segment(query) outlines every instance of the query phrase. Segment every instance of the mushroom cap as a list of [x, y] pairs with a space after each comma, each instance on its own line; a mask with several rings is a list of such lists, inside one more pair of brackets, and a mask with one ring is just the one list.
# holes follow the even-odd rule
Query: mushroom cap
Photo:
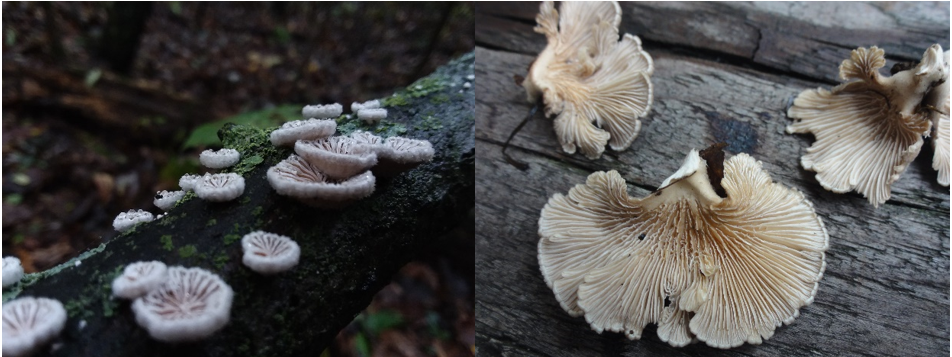
[[15, 356], [28, 355], [55, 338], [64, 328], [67, 317], [66, 311], [62, 304], [57, 300], [45, 298], [25, 297], [3, 303], [2, 314], [3, 325], [2, 330], [2, 351], [4, 356]]
[[314, 166], [327, 176], [336, 180], [346, 179], [365, 171], [377, 164], [377, 156], [370, 146], [359, 143], [348, 137], [336, 136], [323, 139], [313, 140], [300, 140], [295, 143], [295, 152]]
[[3, 257], [2, 287], [5, 288], [10, 286], [20, 281], [24, 274], [24, 270], [19, 259], [13, 256]]
[[369, 124], [376, 123], [383, 119], [387, 118], [387, 109], [381, 108], [362, 108], [357, 111], [358, 118]]
[[208, 201], [218, 202], [229, 201], [238, 197], [243, 193], [245, 186], [245, 182], [243, 177], [234, 173], [220, 173], [216, 174], [205, 174], [200, 181], [197, 182], [194, 188], [194, 192], [201, 198]]
[[944, 186], [949, 186], [950, 162], [950, 156], [949, 152], [950, 144], [950, 93], [949, 66], [949, 51], [944, 51], [945, 69], [945, 80], [939, 85], [931, 90], [924, 101], [929, 107], [933, 129], [932, 136], [932, 145], [934, 150], [933, 161], [933, 168], [938, 171], [938, 182]]
[[273, 274], [286, 271], [298, 264], [300, 255], [300, 248], [298, 244], [288, 237], [272, 233], [261, 231], [256, 231], [246, 234], [242, 239], [243, 258], [242, 261], [244, 265], [261, 274]]
[[348, 136], [352, 139], [357, 143], [372, 146], [375, 151], [377, 150], [376, 145], [384, 145], [384, 139], [369, 132], [365, 131], [354, 131]]
[[144, 295], [153, 290], [162, 286], [168, 278], [166, 265], [158, 261], [151, 261], [147, 262], [136, 262], [126, 266], [122, 274], [113, 280], [112, 285], [113, 295], [121, 298], [130, 299], [134, 299]]
[[230, 148], [224, 148], [217, 151], [211, 150], [204, 150], [200, 155], [200, 161], [203, 166], [213, 169], [219, 169], [229, 167], [237, 163], [240, 159], [240, 155], [238, 151]]
[[891, 77], [883, 77], [878, 70], [885, 65], [884, 52], [876, 47], [852, 50], [851, 58], [840, 65], [840, 78], [856, 80], [838, 86], [829, 91], [823, 89], [807, 90], [800, 93], [788, 111], [788, 116], [798, 121], [786, 128], [787, 133], [812, 133], [817, 139], [801, 158], [801, 164], [805, 169], [817, 172], [816, 178], [825, 189], [838, 193], [854, 190], [862, 194], [876, 207], [889, 199], [891, 186], [918, 154], [931, 125], [927, 112], [917, 110], [930, 87], [941, 78], [941, 71], [935, 66], [942, 62], [940, 46], [934, 45], [924, 54], [922, 62], [915, 68], [897, 73]]
[[186, 191], [182, 190], [174, 191], [168, 191], [165, 190], [157, 192], [154, 198], [154, 203], [156, 206], [164, 211], [168, 211], [170, 209], [175, 206], [175, 204], [185, 196]]
[[132, 228], [139, 223], [152, 221], [155, 217], [151, 213], [140, 209], [138, 210], [129, 210], [129, 211], [120, 213], [114, 220], [113, 225], [115, 230], [119, 232], [125, 232]]
[[426, 140], [420, 140], [401, 137], [390, 137], [381, 145], [376, 145], [372, 147], [376, 150], [379, 162], [373, 169], [374, 173], [380, 176], [390, 177], [413, 168], [424, 162], [432, 161], [434, 150], [430, 142]]
[[377, 99], [371, 100], [363, 103], [353, 102], [351, 106], [351, 112], [356, 113], [361, 109], [373, 109], [380, 108], [381, 103]]
[[179, 184], [183, 191], [193, 191], [195, 185], [202, 177], [201, 175], [191, 174], [185, 174], [179, 178]]
[[314, 105], [309, 105], [305, 106], [302, 110], [302, 114], [305, 119], [312, 118], [335, 118], [341, 115], [343, 108], [341, 104], [337, 103], [332, 104]]
[[648, 113], [652, 99], [652, 87], [650, 76], [653, 72], [653, 63], [650, 55], [643, 51], [638, 37], [626, 33], [619, 42], [618, 26], [621, 19], [621, 9], [616, 2], [562, 2], [561, 17], [551, 1], [542, 2], [535, 31], [547, 35], [548, 45], [532, 65], [523, 83], [529, 102], [535, 103], [540, 96], [544, 100], [546, 116], [555, 116], [554, 128], [564, 151], [573, 154], [578, 146], [586, 157], [593, 159], [600, 157], [607, 143], [613, 150], [625, 150], [637, 136], [641, 125], [638, 118]]
[[177, 266], [168, 268], [168, 278], [164, 285], [135, 300], [132, 305], [137, 323], [148, 331], [151, 337], [159, 341], [172, 342], [192, 341], [206, 338], [222, 328], [228, 322], [233, 298], [233, 290], [217, 275], [198, 268], [186, 268]]
[[[668, 184], [643, 199], [628, 197], [626, 183], [616, 171], [590, 174], [586, 183], [575, 186], [567, 195], [555, 194], [542, 211], [539, 223], [539, 262], [542, 275], [563, 308], [573, 316], [583, 315], [594, 330], [624, 332], [629, 339], [638, 339], [647, 323], [657, 323], [659, 337], [673, 346], [684, 346], [696, 338], [714, 347], [726, 348], [748, 343], [757, 344], [772, 336], [775, 327], [792, 322], [801, 306], [812, 303], [824, 270], [828, 236], [821, 220], [801, 193], [772, 181], [759, 162], [745, 154], [736, 155], [723, 165], [723, 179], [717, 184], [708, 167], [712, 160], [703, 161], [693, 150], [675, 179], [667, 180]], [[722, 187], [726, 197], [715, 194]]]
[[324, 138], [333, 135], [336, 130], [336, 121], [331, 119], [307, 119], [287, 122], [270, 134], [270, 139], [273, 145], [278, 146], [284, 146], [292, 144], [298, 140], [308, 140]]
[[293, 154], [267, 171], [267, 177], [270, 184], [279, 194], [296, 198], [308, 203], [316, 203], [311, 200], [324, 200], [334, 202], [346, 202], [368, 197], [374, 192], [375, 179], [372, 173], [368, 171], [344, 181], [338, 182], [331, 181], [314, 166], [299, 156]]

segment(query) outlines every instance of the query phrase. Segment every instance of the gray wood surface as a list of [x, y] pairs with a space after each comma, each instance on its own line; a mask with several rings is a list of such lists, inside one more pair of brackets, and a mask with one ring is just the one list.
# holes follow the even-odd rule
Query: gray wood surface
[[[608, 151], [598, 160], [562, 153], [549, 120], [537, 115], [514, 139], [510, 153], [531, 166], [524, 172], [504, 162], [500, 153], [502, 143], [529, 110], [523, 89], [513, 83], [512, 74], [522, 75], [545, 44], [544, 36], [532, 32], [537, 3], [477, 3], [477, 111], [476, 214], [477, 354], [489, 356], [559, 355], [564, 356], [636, 355], [735, 356], [867, 355], [938, 356], [949, 355], [949, 189], [937, 184], [929, 139], [919, 156], [893, 186], [891, 199], [876, 210], [860, 194], [834, 194], [823, 189], [799, 164], [799, 157], [813, 141], [812, 135], [786, 135], [786, 108], [801, 90], [836, 85], [837, 66], [855, 46], [880, 45], [891, 61], [917, 60], [928, 45], [936, 42], [949, 49], [949, 3], [775, 3], [623, 3], [623, 30], [641, 37], [656, 66], [654, 77], [655, 100], [638, 137], [627, 151]], [[703, 148], [717, 141], [728, 142], [728, 156], [743, 151], [762, 161], [774, 180], [801, 191], [813, 202], [831, 236], [826, 271], [814, 303], [800, 310], [800, 316], [761, 345], [746, 345], [730, 350], [712, 349], [701, 343], [678, 349], [658, 340], [654, 326], [648, 326], [639, 342], [615, 333], [596, 334], [582, 318], [573, 318], [562, 310], [542, 278], [536, 261], [539, 213], [551, 195], [566, 192], [593, 171], [617, 169], [628, 182], [631, 196], [645, 196], [677, 169], [690, 148]]]

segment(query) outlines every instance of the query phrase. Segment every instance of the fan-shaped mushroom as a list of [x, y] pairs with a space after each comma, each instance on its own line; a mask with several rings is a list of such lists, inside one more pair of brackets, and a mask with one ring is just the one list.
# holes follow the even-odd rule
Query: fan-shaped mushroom
[[157, 192], [154, 198], [154, 203], [156, 206], [164, 211], [167, 211], [173, 207], [180, 200], [184, 197], [186, 192], [184, 190], [174, 191], [168, 191], [165, 190]]
[[130, 299], [135, 299], [163, 285], [167, 278], [167, 268], [164, 263], [157, 261], [151, 261], [147, 262], [137, 262], [127, 265], [124, 269], [123, 274], [113, 280], [112, 285], [113, 295], [121, 298]]
[[324, 138], [333, 135], [336, 130], [336, 121], [329, 119], [307, 119], [287, 122], [270, 134], [270, 140], [274, 146], [283, 146], [292, 144], [298, 140], [310, 140]]
[[216, 151], [212, 150], [206, 150], [200, 153], [200, 161], [203, 166], [214, 169], [226, 168], [235, 164], [240, 160], [240, 154], [237, 150], [226, 148], [224, 148]]
[[138, 210], [129, 210], [129, 211], [120, 213], [114, 220], [113, 225], [115, 230], [119, 232], [124, 232], [134, 227], [137, 223], [149, 222], [153, 220], [154, 216], [149, 212], [140, 209]]
[[274, 274], [288, 270], [298, 264], [300, 253], [300, 249], [299, 245], [288, 237], [272, 233], [261, 231], [256, 231], [245, 235], [242, 239], [243, 258], [242, 260], [243, 264], [256, 272], [263, 274]]
[[195, 184], [194, 193], [204, 200], [218, 202], [229, 201], [238, 197], [243, 193], [245, 186], [244, 178], [238, 174], [232, 173], [221, 173], [217, 174], [206, 174]]
[[154, 339], [166, 342], [178, 342], [204, 339], [222, 328], [228, 322], [233, 296], [233, 290], [219, 276], [199, 268], [170, 267], [167, 271], [168, 277], [164, 285], [135, 300], [131, 306], [138, 324], [147, 330]]
[[343, 108], [341, 104], [337, 103], [332, 104], [314, 105], [306, 105], [302, 110], [302, 114], [305, 119], [310, 118], [335, 118], [341, 115]]
[[816, 178], [825, 189], [838, 193], [854, 190], [862, 194], [876, 207], [889, 199], [891, 186], [918, 154], [931, 125], [929, 111], [923, 109], [923, 98], [932, 87], [947, 76], [941, 46], [933, 45], [924, 54], [920, 63], [913, 68], [899, 72], [890, 77], [883, 77], [878, 70], [885, 65], [884, 51], [874, 46], [868, 49], [860, 48], [852, 51], [850, 59], [844, 60], [840, 66], [840, 79], [853, 81], [838, 86], [829, 91], [823, 89], [807, 90], [800, 93], [787, 115], [798, 121], [785, 129], [789, 133], [812, 133], [817, 139], [801, 158], [801, 164], [805, 169], [817, 172]]
[[348, 137], [337, 136], [316, 140], [300, 140], [295, 143], [295, 152], [314, 166], [331, 179], [340, 180], [346, 179], [371, 168], [377, 163], [377, 154], [367, 145], [361, 144]]
[[267, 171], [267, 178], [270, 184], [279, 194], [295, 198], [305, 203], [319, 207], [341, 207], [353, 201], [367, 197], [373, 193], [375, 184], [375, 178], [372, 173], [368, 171], [343, 181], [334, 181], [329, 179], [315, 167], [300, 157], [293, 154]]
[[568, 153], [574, 153], [577, 145], [585, 156], [592, 159], [600, 157], [607, 142], [613, 150], [625, 150], [638, 134], [641, 124], [638, 118], [648, 113], [652, 99], [652, 86], [650, 80], [653, 69], [651, 57], [643, 51], [639, 37], [627, 34], [619, 41], [618, 25], [621, 19], [621, 9], [616, 2], [561, 2], [561, 17], [550, 0], [540, 5], [540, 14], [535, 18], [538, 24], [535, 31], [546, 35], [548, 44], [532, 65], [523, 84], [531, 104], [544, 99], [546, 116], [555, 116], [554, 127], [563, 150]]
[[24, 270], [19, 259], [17, 257], [9, 256], [3, 258], [2, 275], [2, 287], [5, 288], [13, 285], [21, 280], [24, 274]]
[[950, 164], [950, 80], [948, 76], [949, 70], [949, 66], [950, 52], [945, 50], [944, 55], [946, 77], [944, 81], [929, 92], [924, 101], [927, 110], [930, 114], [933, 128], [932, 135], [932, 145], [934, 150], [933, 161], [933, 168], [938, 171], [938, 182], [944, 186], [949, 186]]
[[545, 280], [563, 308], [573, 316], [583, 316], [595, 331], [623, 332], [631, 339], [639, 339], [646, 324], [657, 323], [659, 337], [673, 346], [684, 346], [695, 338], [715, 347], [726, 348], [748, 343], [757, 344], [770, 337], [776, 327], [793, 322], [800, 307], [812, 303], [825, 267], [824, 253], [828, 244], [827, 232], [808, 201], [799, 192], [772, 181], [759, 162], [745, 154], [738, 154], [724, 164], [721, 147], [713, 147], [701, 152], [691, 151], [680, 169], [656, 191], [642, 199], [628, 197], [625, 181], [615, 171], [592, 173], [586, 182], [571, 189], [567, 196], [555, 194], [542, 211], [539, 223], [539, 264]]
[[61, 303], [56, 300], [45, 298], [24, 297], [15, 300], [3, 303], [2, 314], [3, 325], [2, 330], [2, 350], [4, 356], [19, 356], [28, 355], [34, 352], [41, 346], [46, 344], [55, 338], [64, 328], [67, 317], [66, 311]]

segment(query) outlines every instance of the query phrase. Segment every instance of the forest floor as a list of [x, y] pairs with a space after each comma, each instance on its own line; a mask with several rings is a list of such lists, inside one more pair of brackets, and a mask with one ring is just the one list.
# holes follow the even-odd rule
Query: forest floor
[[[91, 97], [103, 98], [96, 84], [116, 76], [145, 91], [138, 99], [143, 107], [167, 105], [147, 102], [156, 97], [177, 97], [201, 107], [200, 114], [178, 121], [142, 114], [124, 119], [168, 136], [145, 140], [125, 133], [80, 109], [64, 95], [56, 103], [46, 99], [51, 94], [35, 88], [47, 81], [66, 81], [70, 78], [39, 79], [26, 77], [4, 82], [2, 131], [3, 253], [19, 257], [28, 273], [48, 269], [115, 235], [110, 223], [117, 213], [134, 208], [152, 208], [153, 191], [177, 188], [177, 178], [183, 173], [200, 171], [196, 156], [204, 145], [184, 145], [201, 125], [249, 111], [292, 105], [336, 102], [347, 103], [384, 97], [458, 56], [474, 49], [474, 7], [473, 3], [383, 4], [345, 3], [153, 3], [129, 74], [115, 74], [97, 50], [108, 26], [108, 3], [4, 3], [3, 8], [3, 72], [27, 66], [47, 73], [80, 73]], [[472, 263], [468, 267], [437, 253], [437, 257], [408, 265], [357, 319], [341, 333], [331, 353], [344, 356], [395, 355], [471, 355], [474, 338], [474, 297]], [[469, 235], [445, 250], [473, 250], [473, 237]], [[291, 118], [271, 115], [271, 125]]]

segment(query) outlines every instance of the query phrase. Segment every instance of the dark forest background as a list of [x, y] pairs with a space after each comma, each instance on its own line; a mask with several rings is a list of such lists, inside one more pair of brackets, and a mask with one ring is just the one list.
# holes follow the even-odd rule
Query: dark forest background
[[[411, 3], [291, 2], [267, 3], [119, 2], [91, 3], [65, 2], [3, 2], [2, 161], [3, 256], [18, 256], [27, 272], [44, 271], [115, 235], [111, 222], [118, 213], [137, 207], [158, 213], [151, 200], [157, 190], [175, 190], [181, 174], [201, 172], [197, 153], [216, 144], [215, 130], [226, 120], [270, 127], [299, 117], [302, 105], [338, 102], [348, 107], [351, 102], [382, 98], [474, 48], [474, 3]], [[337, 343], [324, 354], [348, 356], [443, 356], [472, 355], [474, 350], [473, 226], [459, 228], [453, 244], [420, 254], [422, 260], [407, 265], [352, 324], [340, 332]]]

